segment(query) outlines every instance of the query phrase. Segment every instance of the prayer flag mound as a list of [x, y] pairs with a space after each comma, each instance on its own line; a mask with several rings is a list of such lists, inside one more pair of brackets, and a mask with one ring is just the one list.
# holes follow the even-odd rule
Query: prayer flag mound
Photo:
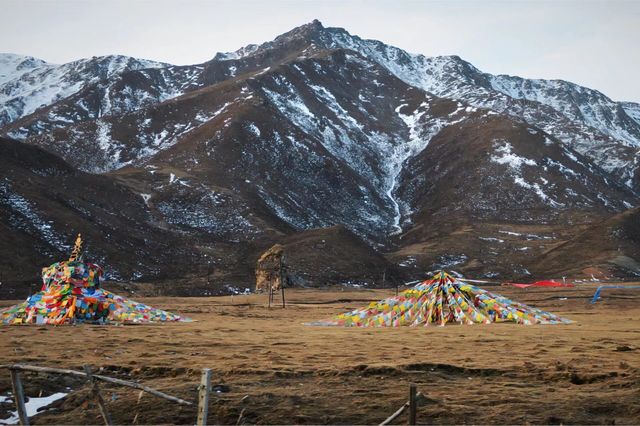
[[52, 324], [57, 325], [83, 323], [105, 324], [112, 323], [142, 323], [176, 321], [188, 321], [186, 318], [133, 301], [100, 288], [103, 269], [97, 265], [75, 260], [82, 242], [78, 236], [74, 253], [69, 261], [56, 262], [42, 271], [43, 285], [40, 291], [32, 295], [24, 302], [0, 311], [0, 321], [5, 324]]
[[500, 322], [512, 322], [520, 324], [566, 324], [572, 322], [553, 314], [514, 301], [461, 281], [444, 272], [440, 272], [431, 279], [423, 282], [395, 297], [388, 298], [378, 302], [372, 302], [369, 306], [341, 314], [329, 320], [315, 322], [308, 325], [331, 326], [388, 327], [428, 325], [432, 324], [441, 325], [452, 323], [466, 324]]

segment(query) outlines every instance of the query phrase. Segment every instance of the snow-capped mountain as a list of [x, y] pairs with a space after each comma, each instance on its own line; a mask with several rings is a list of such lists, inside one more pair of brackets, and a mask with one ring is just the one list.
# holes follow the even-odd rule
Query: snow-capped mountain
[[[551, 246], [572, 237], [584, 226], [640, 204], [640, 104], [615, 102], [597, 91], [562, 81], [531, 80], [484, 73], [456, 56], [430, 57], [415, 55], [377, 41], [360, 39], [339, 28], [325, 28], [316, 20], [267, 42], [216, 55], [211, 61], [191, 66], [176, 66], [120, 57], [106, 57], [53, 66], [32, 58], [9, 55], [0, 58], [0, 92], [8, 101], [2, 104], [6, 123], [0, 132], [56, 154], [78, 169], [100, 174], [131, 191], [150, 234], [169, 232], [183, 247], [196, 244], [191, 260], [217, 253], [217, 267], [235, 275], [250, 272], [253, 259], [238, 262], [239, 253], [247, 255], [305, 230], [343, 225], [412, 276], [432, 267], [449, 267], [489, 276], [529, 273], [526, 266]], [[157, 265], [141, 263], [131, 274], [149, 274]], [[26, 228], [37, 239], [37, 224]], [[104, 258], [115, 258], [103, 249]]]
[[[324, 28], [317, 20], [305, 27], [291, 32], [287, 35], [294, 38], [298, 32], [307, 32], [314, 43], [329, 48], [339, 47], [356, 51], [382, 65], [405, 82], [439, 96], [463, 101], [473, 106], [485, 108], [519, 117], [555, 136], [594, 161], [616, 179], [632, 188], [640, 189], [638, 152], [640, 148], [640, 126], [636, 120], [629, 116], [622, 104], [613, 101], [598, 91], [582, 87], [568, 82], [553, 80], [530, 80], [502, 75], [496, 76], [482, 72], [469, 63], [456, 56], [429, 57], [411, 54], [392, 46], [373, 40], [363, 40], [339, 28]], [[278, 43], [277, 39], [272, 43], [267, 43], [260, 48], [271, 48]]]
[[[80, 121], [135, 110], [228, 79], [245, 72], [255, 71], [283, 60], [293, 51], [303, 56], [314, 49], [350, 49], [376, 62], [407, 83], [439, 96], [462, 101], [471, 105], [519, 117], [555, 136], [596, 163], [618, 181], [638, 191], [638, 151], [640, 147], [640, 125], [637, 120], [638, 104], [614, 102], [598, 91], [560, 80], [531, 80], [503, 75], [493, 75], [483, 72], [456, 56], [434, 57], [415, 55], [374, 40], [363, 40], [340, 28], [324, 28], [317, 20], [261, 45], [249, 45], [234, 52], [217, 54], [213, 60], [201, 65], [186, 67], [167, 66], [161, 69], [161, 64], [145, 61], [127, 66], [126, 71], [144, 68], [157, 68], [121, 76], [123, 67], [109, 65], [108, 69], [118, 70], [116, 79], [98, 84], [82, 96], [72, 99], [47, 111], [48, 117], [39, 116], [11, 128], [8, 135], [21, 139]], [[30, 99], [20, 100], [20, 95], [13, 96], [8, 112], [4, 112], [6, 122], [31, 113], [38, 106], [51, 104], [54, 100], [78, 92], [77, 81], [70, 80], [56, 86], [61, 88], [59, 93], [52, 93], [38, 88]], [[22, 109], [14, 107], [13, 103], [28, 104]], [[84, 81], [95, 82], [103, 76], [89, 78]], [[120, 65], [126, 58], [117, 57]], [[0, 86], [1, 91], [7, 93], [7, 89]], [[61, 67], [74, 67], [73, 63]]]
[[[126, 71], [150, 68], [162, 68], [168, 65], [152, 61], [123, 56], [107, 56], [84, 59], [61, 65], [50, 64], [36, 58], [11, 54], [0, 54], [0, 126], [9, 123], [77, 93], [86, 87], [99, 81], [114, 79]], [[67, 118], [67, 123], [73, 122], [73, 118]]]

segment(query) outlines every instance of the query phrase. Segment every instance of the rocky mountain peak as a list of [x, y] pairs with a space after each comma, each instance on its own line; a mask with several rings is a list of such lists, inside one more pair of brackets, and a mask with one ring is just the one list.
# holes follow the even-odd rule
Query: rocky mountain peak
[[316, 34], [320, 31], [324, 30], [325, 28], [321, 22], [317, 19], [315, 19], [310, 22], [297, 27], [277, 37], [309, 36], [308, 35]]
[[259, 45], [255, 44], [250, 44], [239, 49], [233, 52], [228, 52], [224, 53], [220, 52], [215, 55], [213, 59], [215, 61], [237, 60], [269, 50], [287, 48], [298, 48], [302, 45], [307, 45], [313, 43], [318, 39], [318, 35], [325, 29], [319, 20], [315, 19], [311, 22], [300, 26], [278, 36], [272, 41], [266, 42]]

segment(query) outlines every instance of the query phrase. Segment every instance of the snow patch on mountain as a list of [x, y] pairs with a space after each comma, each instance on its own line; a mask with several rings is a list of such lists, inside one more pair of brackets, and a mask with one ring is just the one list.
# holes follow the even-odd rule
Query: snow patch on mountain
[[[398, 187], [400, 174], [406, 161], [423, 151], [428, 145], [431, 139], [445, 127], [456, 123], [461, 120], [453, 120], [445, 118], [433, 118], [428, 115], [430, 107], [428, 101], [431, 99], [427, 97], [412, 113], [406, 114], [401, 112], [409, 106], [404, 103], [394, 109], [408, 129], [408, 139], [403, 143], [396, 144], [391, 153], [387, 155], [388, 162], [387, 167], [388, 174], [386, 190], [387, 197], [392, 201], [395, 213], [393, 227], [396, 233], [402, 232], [401, 222], [403, 214], [400, 203], [396, 198], [394, 194]], [[461, 110], [456, 110], [449, 116], [453, 116]]]
[[119, 168], [131, 163], [130, 161], [124, 162], [121, 161], [121, 155], [124, 148], [122, 145], [112, 139], [111, 134], [111, 124], [104, 120], [99, 120], [95, 122], [97, 127], [96, 136], [96, 140], [100, 149], [104, 154], [104, 158], [108, 161], [98, 169], [101, 171], [106, 171]]
[[12, 225], [17, 228], [21, 228], [30, 233], [35, 232], [36, 236], [43, 240], [51, 247], [61, 250], [67, 250], [71, 248], [66, 242], [66, 238], [55, 231], [50, 223], [44, 219], [41, 215], [28, 200], [13, 190], [9, 179], [5, 178], [3, 182], [0, 182], [0, 203], [7, 205], [14, 213], [15, 217], [11, 218]]
[[507, 164], [515, 173], [520, 173], [522, 165], [535, 166], [537, 163], [533, 160], [519, 156], [512, 151], [513, 147], [509, 142], [501, 140], [496, 140], [494, 143], [494, 151], [497, 155], [491, 155], [491, 161], [498, 164]]
[[[513, 151], [513, 147], [508, 141], [500, 140], [494, 140], [493, 145], [495, 155], [490, 155], [490, 160], [497, 164], [506, 165], [514, 179], [514, 183], [523, 188], [532, 191], [541, 199], [552, 207], [562, 207], [564, 204], [557, 202], [544, 192], [543, 187], [537, 182], [529, 182], [524, 179], [522, 172], [522, 166], [537, 166], [537, 162], [531, 159], [517, 155]], [[541, 181], [543, 185], [549, 184], [547, 180], [540, 176]]]
[[250, 122], [246, 125], [248, 130], [257, 137], [259, 137], [261, 136], [261, 132], [259, 128], [255, 123]]

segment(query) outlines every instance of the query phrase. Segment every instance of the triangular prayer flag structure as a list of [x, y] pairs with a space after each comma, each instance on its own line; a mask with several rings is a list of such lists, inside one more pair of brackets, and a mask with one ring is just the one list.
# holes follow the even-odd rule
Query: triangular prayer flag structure
[[520, 324], [566, 324], [572, 322], [553, 314], [511, 300], [462, 281], [442, 271], [431, 279], [423, 282], [397, 296], [374, 302], [366, 307], [341, 314], [329, 320], [311, 323], [308, 325], [333, 326], [381, 327], [444, 325], [448, 323], [466, 324], [500, 322], [512, 322]]
[[100, 288], [103, 271], [100, 266], [79, 260], [82, 241], [79, 234], [70, 260], [55, 263], [43, 269], [42, 275], [43, 285], [39, 292], [31, 296], [24, 302], [0, 311], [0, 321], [5, 324], [52, 324], [56, 325], [82, 323], [141, 323], [175, 321], [184, 321], [189, 319], [133, 301]]

